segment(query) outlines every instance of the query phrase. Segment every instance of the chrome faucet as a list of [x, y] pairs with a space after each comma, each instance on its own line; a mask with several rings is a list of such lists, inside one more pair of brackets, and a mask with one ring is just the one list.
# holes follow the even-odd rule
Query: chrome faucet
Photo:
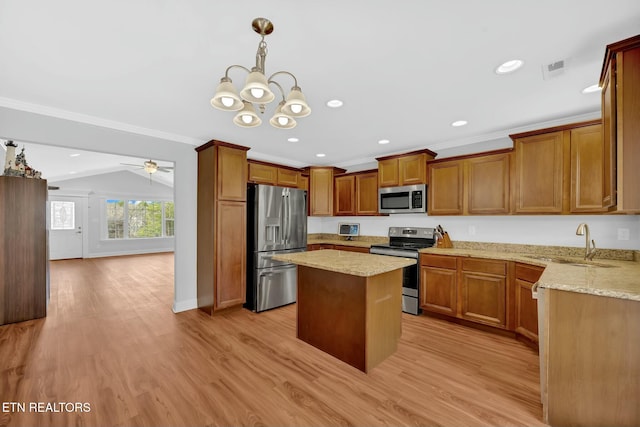
[[576, 231], [576, 235], [585, 235], [586, 240], [585, 255], [584, 260], [592, 260], [597, 250], [596, 249], [595, 241], [590, 239], [589, 226], [585, 223], [580, 223]]

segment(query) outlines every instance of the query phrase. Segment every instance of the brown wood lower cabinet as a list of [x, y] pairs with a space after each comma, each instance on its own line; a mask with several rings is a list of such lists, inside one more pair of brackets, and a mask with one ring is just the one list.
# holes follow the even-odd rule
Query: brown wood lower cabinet
[[338, 250], [354, 252], [367, 253], [369, 253], [369, 248], [367, 247], [352, 246], [344, 245], [335, 245], [334, 244], [333, 249]]
[[225, 235], [225, 239], [216, 239], [216, 259], [215, 264], [217, 269], [214, 306], [214, 310], [245, 304], [246, 288], [246, 252], [245, 245], [230, 243], [234, 242], [246, 242], [246, 203], [242, 202], [221, 201], [217, 203], [216, 235]]
[[537, 328], [537, 307], [531, 295], [531, 287], [542, 272], [544, 268], [507, 261], [459, 256], [428, 254], [421, 254], [420, 260], [421, 272], [420, 308], [425, 312], [440, 314], [470, 322], [517, 333], [526, 337], [531, 341], [536, 342]]
[[457, 312], [457, 262], [456, 257], [432, 255], [422, 255], [421, 259], [420, 302], [420, 308], [430, 311], [447, 315], [455, 316]]
[[462, 261], [462, 267], [460, 285], [460, 316], [465, 319], [501, 328], [506, 328], [507, 316], [507, 295], [506, 262], [490, 260], [469, 258]]
[[538, 343], [538, 316], [537, 301], [533, 298], [531, 290], [534, 284], [538, 280], [544, 269], [545, 268], [517, 263], [515, 269], [515, 332], [525, 337], [534, 343]]

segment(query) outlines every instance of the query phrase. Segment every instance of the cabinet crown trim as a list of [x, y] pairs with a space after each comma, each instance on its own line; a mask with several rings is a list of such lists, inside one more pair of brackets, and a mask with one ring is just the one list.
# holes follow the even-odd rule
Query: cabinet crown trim
[[603, 123], [601, 119], [595, 119], [588, 121], [573, 123], [546, 128], [529, 131], [515, 134], [510, 134], [509, 137], [513, 140], [530, 136], [548, 133], [569, 130], [581, 127], [589, 126]]
[[438, 154], [428, 149], [423, 149], [419, 150], [397, 154], [389, 155], [380, 157], [376, 157], [376, 161], [386, 160], [390, 159], [403, 157], [413, 155], [422, 154], [426, 154], [434, 157], [438, 156], [436, 155]]
[[482, 152], [463, 155], [449, 157], [429, 160], [427, 162], [428, 165], [438, 163], [449, 161], [462, 160], [494, 155], [505, 154], [513, 153], [514, 149], [512, 148], [507, 148], [505, 149], [495, 150]]
[[250, 147], [248, 147], [217, 140], [210, 140], [210, 141], [202, 145], [195, 148], [196, 151], [199, 152], [213, 146], [222, 146], [235, 149], [246, 151], [250, 150]]

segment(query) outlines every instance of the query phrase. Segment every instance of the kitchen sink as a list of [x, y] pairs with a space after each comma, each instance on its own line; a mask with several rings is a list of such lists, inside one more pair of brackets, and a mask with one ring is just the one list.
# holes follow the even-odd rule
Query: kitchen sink
[[565, 258], [559, 257], [555, 257], [540, 255], [528, 255], [525, 257], [529, 258], [543, 261], [576, 266], [593, 267], [607, 268], [616, 267], [613, 265], [606, 264], [590, 261], [578, 261], [574, 259]]

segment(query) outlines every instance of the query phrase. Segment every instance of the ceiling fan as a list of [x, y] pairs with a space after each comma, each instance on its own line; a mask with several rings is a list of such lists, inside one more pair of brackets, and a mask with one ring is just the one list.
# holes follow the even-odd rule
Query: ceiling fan
[[150, 160], [144, 162], [142, 165], [138, 164], [121, 163], [122, 165], [134, 167], [138, 169], [142, 169], [149, 174], [150, 182], [151, 180], [152, 174], [156, 173], [157, 171], [166, 172], [166, 173], [171, 172], [174, 168], [171, 166], [159, 166], [157, 163], [150, 159]]

